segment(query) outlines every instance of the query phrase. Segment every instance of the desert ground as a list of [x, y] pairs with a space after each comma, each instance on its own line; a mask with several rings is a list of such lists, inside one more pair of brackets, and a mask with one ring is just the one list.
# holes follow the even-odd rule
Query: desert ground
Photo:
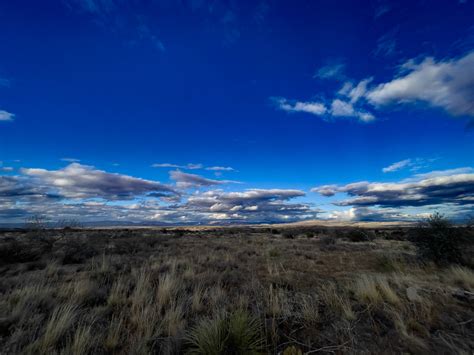
[[[474, 352], [474, 272], [470, 247], [461, 249], [465, 256], [463, 264], [441, 264], [421, 259], [410, 237], [414, 232], [413, 226], [371, 225], [304, 225], [246, 227], [82, 229], [78, 228], [2, 230], [0, 234], [0, 354], [270, 354], [359, 353], [470, 354]], [[472, 236], [473, 230], [465, 227], [462, 233]]]

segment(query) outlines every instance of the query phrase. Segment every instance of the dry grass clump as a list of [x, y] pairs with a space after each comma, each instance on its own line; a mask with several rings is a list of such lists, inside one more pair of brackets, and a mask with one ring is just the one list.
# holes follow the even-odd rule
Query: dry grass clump
[[218, 314], [213, 318], [203, 319], [195, 326], [191, 330], [187, 338], [189, 345], [189, 353], [194, 354], [208, 355], [217, 354], [259, 354], [263, 349], [264, 342], [259, 319], [251, 316], [245, 311], [238, 310], [229, 315]]
[[[9, 234], [3, 239], [0, 231], [0, 247], [7, 242], [7, 249], [20, 245], [25, 249], [0, 262], [2, 277], [0, 289], [0, 349], [5, 353], [76, 354], [183, 354], [227, 354], [276, 353], [295, 354], [323, 352], [388, 353], [470, 353], [474, 347], [473, 309], [468, 297], [474, 286], [474, 271], [465, 266], [441, 267], [433, 263], [417, 263], [415, 250], [405, 236], [390, 240], [377, 237], [369, 242], [354, 243], [346, 238], [348, 231], [339, 229], [310, 230], [306, 228], [281, 230], [255, 227], [208, 230], [114, 230], [73, 230], [49, 231], [30, 247], [21, 231]], [[74, 243], [87, 244], [88, 253], [64, 259], [69, 239]], [[378, 236], [391, 231], [362, 231], [365, 235]], [[281, 231], [291, 234], [292, 238], [282, 237]], [[36, 255], [40, 245], [43, 254]], [[459, 291], [464, 297], [454, 297]]]
[[465, 267], [457, 266], [452, 266], [444, 275], [447, 281], [450, 281], [455, 284], [469, 290], [474, 291], [474, 271]]
[[93, 335], [92, 324], [82, 324], [76, 329], [73, 337], [71, 345], [67, 348], [65, 352], [66, 354], [77, 355], [87, 354], [95, 345], [94, 343], [95, 339]]
[[320, 291], [319, 295], [320, 295], [322, 302], [339, 316], [341, 316], [345, 319], [350, 320], [354, 320], [356, 317], [354, 313], [348, 295], [343, 293], [347, 290], [341, 290], [332, 282], [331, 282], [324, 285]]
[[51, 352], [59, 341], [72, 327], [78, 316], [78, 310], [76, 306], [69, 304], [63, 304], [54, 309], [45, 326], [44, 332], [36, 342], [31, 345], [31, 348], [40, 353], [46, 353]]
[[386, 302], [392, 305], [398, 305], [402, 302], [394, 289], [390, 285], [387, 277], [380, 275], [372, 275], [364, 274], [357, 278], [353, 286], [353, 290], [357, 299], [362, 303], [368, 304], [372, 306], [378, 306], [384, 302]]

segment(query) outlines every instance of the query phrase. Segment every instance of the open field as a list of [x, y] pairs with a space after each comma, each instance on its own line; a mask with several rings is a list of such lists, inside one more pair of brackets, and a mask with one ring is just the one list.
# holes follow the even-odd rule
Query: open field
[[212, 228], [118, 229], [3, 231], [0, 236], [0, 352], [6, 354], [113, 354], [182, 353], [217, 354], [282, 353], [286, 355], [323, 352], [340, 353], [474, 353], [474, 271], [468, 266], [440, 266], [420, 262], [413, 244], [407, 239], [412, 229], [405, 227], [356, 230], [348, 227], [300, 226]]

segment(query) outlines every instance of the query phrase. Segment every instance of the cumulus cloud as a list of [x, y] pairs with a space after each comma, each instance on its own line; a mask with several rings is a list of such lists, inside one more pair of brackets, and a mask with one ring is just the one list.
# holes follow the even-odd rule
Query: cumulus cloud
[[[368, 86], [373, 79], [371, 78], [366, 78], [358, 83], [355, 87], [351, 87], [351, 89], [347, 92], [347, 96], [349, 97], [352, 104], [356, 102], [366, 94]], [[344, 88], [347, 84], [346, 82], [340, 92], [343, 93]]]
[[31, 195], [36, 193], [32, 186], [28, 185], [24, 180], [17, 177], [4, 176], [0, 176], [0, 198], [13, 197], [17, 197], [22, 196]]
[[0, 121], [12, 121], [14, 119], [15, 115], [12, 113], [8, 112], [4, 110], [0, 110]]
[[353, 104], [339, 99], [336, 99], [332, 101], [330, 108], [327, 108], [322, 102], [306, 102], [300, 101], [290, 102], [289, 100], [282, 98], [272, 98], [273, 102], [276, 103], [278, 109], [288, 112], [303, 112], [312, 114], [317, 116], [332, 117], [355, 117], [364, 122], [369, 122], [374, 120], [376, 118], [369, 112], [368, 112], [354, 108]]
[[436, 107], [442, 108], [452, 115], [463, 115], [474, 116], [474, 51], [458, 59], [437, 61], [433, 58], [427, 58], [418, 64], [411, 61], [406, 63], [403, 68], [406, 72], [400, 76], [388, 82], [380, 84], [366, 94], [367, 99], [372, 105], [381, 106], [396, 103], [405, 103], [424, 102]]
[[272, 99], [279, 109], [288, 112], [304, 112], [319, 116], [324, 115], [327, 111], [327, 109], [323, 103], [319, 102], [300, 102], [302, 101], [291, 102], [284, 98], [272, 98]]
[[312, 208], [306, 204], [287, 202], [291, 199], [305, 195], [304, 191], [298, 190], [272, 189], [251, 189], [241, 192], [224, 192], [220, 190], [214, 190], [191, 196], [183, 207], [186, 210], [195, 211], [200, 213], [207, 214], [207, 218], [230, 222], [243, 222], [252, 223], [264, 221], [268, 222], [285, 221], [292, 221], [311, 218], [315, 218], [319, 211]]
[[436, 177], [447, 176], [462, 174], [469, 174], [474, 173], [474, 169], [470, 167], [463, 167], [459, 168], [443, 170], [437, 170], [426, 173], [416, 174], [413, 178], [409, 179], [407, 179], [408, 181], [413, 179], [416, 180], [427, 179]]
[[[289, 100], [285, 98], [271, 98], [278, 109], [288, 112], [304, 112], [326, 118], [355, 117], [361, 122], [370, 122], [375, 120], [375, 115], [370, 111], [374, 109], [381, 109], [391, 104], [423, 103], [435, 107], [441, 108], [450, 114], [456, 116], [474, 116], [474, 52], [470, 52], [462, 57], [456, 59], [436, 60], [431, 57], [426, 58], [420, 62], [410, 60], [403, 64], [395, 77], [388, 82], [370, 85], [373, 81], [372, 77], [361, 80], [356, 85], [351, 81], [346, 81], [339, 91], [335, 93], [330, 104], [325, 101], [313, 101]], [[395, 51], [395, 42], [394, 37], [398, 30], [396, 28], [380, 39], [375, 54], [392, 55]], [[344, 66], [338, 63], [321, 68], [315, 76], [321, 78], [336, 78]]]
[[319, 193], [324, 196], [332, 196], [338, 193], [346, 193], [350, 198], [340, 201], [335, 202], [336, 205], [345, 206], [363, 206], [367, 207], [371, 206], [388, 207], [394, 208], [398, 207], [440, 205], [446, 204], [465, 205], [474, 205], [474, 173], [458, 173], [451, 171], [451, 173], [436, 172], [431, 175], [427, 174], [416, 176], [414, 178], [392, 183], [384, 183], [363, 181], [340, 186], [336, 185], [329, 185], [313, 188], [311, 191]]
[[360, 121], [367, 122], [373, 121], [375, 118], [372, 114], [368, 112], [355, 109], [352, 103], [343, 101], [339, 99], [336, 99], [332, 102], [330, 111], [331, 115], [337, 117], [357, 117]]
[[236, 181], [226, 180], [219, 180], [209, 179], [199, 175], [193, 174], [185, 173], [179, 170], [174, 170], [169, 173], [171, 179], [175, 181], [177, 186], [184, 189], [192, 187], [207, 187], [215, 185], [219, 185], [229, 183], [237, 183]]
[[429, 216], [429, 213], [422, 212], [418, 213], [408, 213], [404, 212], [399, 209], [386, 208], [352, 207], [347, 210], [335, 211], [328, 212], [328, 219], [332, 219], [342, 221], [361, 221], [368, 222], [391, 221], [416, 221]]
[[162, 192], [172, 195], [177, 194], [171, 187], [158, 182], [114, 173], [110, 173], [96, 169], [92, 166], [82, 165], [78, 163], [73, 163], [62, 169], [56, 170], [37, 169], [25, 168], [20, 171], [25, 175], [37, 179], [42, 186], [50, 187], [56, 190], [65, 197], [70, 198], [99, 198], [112, 200], [129, 199], [149, 193], [158, 192]]
[[[41, 215], [51, 221], [74, 218], [86, 223], [126, 224], [130, 223], [159, 224], [195, 224], [288, 222], [315, 218], [320, 211], [305, 203], [295, 203], [290, 200], [306, 195], [303, 191], [291, 189], [251, 189], [235, 192], [217, 190], [178, 192], [171, 186], [154, 181], [103, 171], [90, 166], [73, 163], [63, 168], [56, 170], [39, 169], [20, 169], [20, 175], [12, 176], [0, 176], [0, 223], [12, 223], [23, 224], [25, 218], [32, 215]], [[224, 184], [232, 181], [207, 179], [198, 175], [172, 171], [171, 176], [180, 186], [197, 188]]]

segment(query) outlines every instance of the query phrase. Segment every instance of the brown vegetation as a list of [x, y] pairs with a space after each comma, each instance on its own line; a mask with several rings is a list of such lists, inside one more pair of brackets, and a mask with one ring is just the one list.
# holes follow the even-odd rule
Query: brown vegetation
[[[410, 229], [351, 230], [338, 228], [229, 228], [203, 230], [169, 229], [103, 230], [60, 229], [53, 230], [5, 231], [0, 234], [0, 347], [2, 353], [51, 354], [137, 354], [152, 353], [237, 354], [270, 353], [297, 354], [322, 352], [415, 353], [472, 353], [474, 349], [474, 306], [469, 296], [474, 290], [474, 273], [468, 264], [447, 267], [420, 261], [415, 246], [407, 239]], [[462, 291], [466, 298], [455, 297]]]

